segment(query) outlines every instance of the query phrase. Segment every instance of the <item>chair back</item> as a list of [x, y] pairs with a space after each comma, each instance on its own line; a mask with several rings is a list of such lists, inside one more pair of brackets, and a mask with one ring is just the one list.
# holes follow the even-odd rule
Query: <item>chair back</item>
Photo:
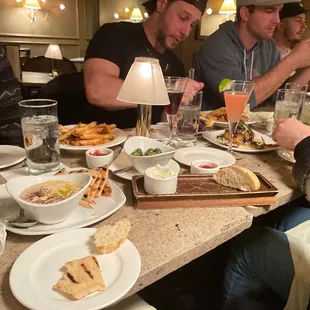
[[57, 69], [59, 74], [66, 74], [73, 73], [77, 72], [77, 69], [73, 62], [72, 62], [68, 59], [64, 57], [63, 58], [62, 60], [54, 60], [47, 58], [44, 56], [35, 56], [37, 57], [30, 58], [27, 60], [22, 69], [23, 71], [42, 72], [48, 73], [52, 72], [53, 68], [53, 63], [55, 64], [55, 68]]
[[104, 122], [103, 115], [103, 110], [88, 103], [85, 93], [84, 86], [84, 80], [82, 72], [60, 75], [43, 86], [39, 94], [39, 98], [52, 99], [58, 101], [58, 113], [59, 123], [65, 125], [72, 124], [76, 124], [80, 122], [89, 123], [93, 121]]

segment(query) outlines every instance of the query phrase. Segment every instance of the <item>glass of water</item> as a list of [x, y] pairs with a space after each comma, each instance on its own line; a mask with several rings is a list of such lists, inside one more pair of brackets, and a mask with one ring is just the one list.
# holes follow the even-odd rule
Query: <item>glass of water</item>
[[299, 120], [306, 125], [310, 126], [310, 96], [307, 95], [303, 104], [301, 107], [301, 110], [299, 116]]
[[[297, 118], [299, 113], [300, 108], [305, 100], [305, 96], [306, 92], [305, 91], [290, 89], [279, 89], [277, 92], [275, 108], [274, 115], [275, 122], [281, 118]], [[288, 158], [292, 158], [292, 152], [288, 150], [284, 149], [279, 149], [278, 152], [283, 157]]]
[[277, 91], [275, 109], [274, 113], [274, 117], [275, 121], [276, 121], [281, 118], [297, 118], [299, 111], [300, 108], [305, 98], [304, 93], [303, 91], [288, 89], [280, 89]]
[[60, 165], [59, 157], [60, 157], [58, 133], [57, 101], [45, 99], [35, 99], [31, 100], [26, 100], [19, 102], [19, 105], [24, 142], [25, 150], [26, 150], [27, 162], [30, 174], [36, 175], [47, 172], [58, 170]]
[[196, 145], [199, 124], [199, 120], [202, 101], [202, 92], [198, 92], [193, 90], [186, 90], [184, 93], [181, 104], [178, 110], [177, 117], [177, 147], [181, 147], [192, 146]]

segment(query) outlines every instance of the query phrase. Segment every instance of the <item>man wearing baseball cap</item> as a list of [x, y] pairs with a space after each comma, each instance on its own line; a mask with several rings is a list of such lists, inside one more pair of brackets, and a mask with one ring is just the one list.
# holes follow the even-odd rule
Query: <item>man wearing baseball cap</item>
[[[236, 22], [228, 21], [221, 25], [218, 30], [205, 40], [197, 56], [197, 67], [200, 81], [204, 82], [205, 86], [204, 88], [203, 109], [215, 109], [225, 105], [224, 101], [223, 94], [219, 92], [219, 85], [222, 79], [226, 78], [234, 80], [254, 80], [254, 90], [249, 101], [252, 108], [262, 103], [274, 103], [275, 99], [275, 93], [288, 79], [292, 82], [300, 84], [306, 84], [310, 78], [310, 72], [309, 68], [310, 62], [310, 40], [303, 41], [284, 59], [280, 60], [280, 52], [275, 42], [272, 38], [275, 27], [280, 22], [279, 15], [284, 3], [293, 1], [289, 0], [237, 0], [237, 11]], [[290, 75], [296, 70], [296, 72], [291, 78]]]
[[291, 52], [291, 48], [295, 46], [302, 41], [303, 36], [307, 27], [306, 24], [306, 11], [301, 3], [288, 3], [283, 5], [283, 7], [280, 13], [280, 21], [277, 25], [274, 32], [274, 36], [273, 36], [276, 41], [281, 53], [281, 60], [285, 57]]
[[[116, 99], [125, 78], [136, 57], [151, 57], [159, 59], [160, 65], [165, 76], [184, 76], [184, 67], [172, 51], [178, 44], [188, 37], [193, 27], [197, 25], [206, 7], [206, 0], [149, 0], [143, 4], [146, 8], [150, 16], [144, 23], [132, 23], [128, 22], [106, 23], [98, 29], [88, 46], [84, 68], [84, 74], [86, 93], [89, 102], [104, 109], [105, 121], [115, 123], [122, 128], [134, 127], [136, 122], [136, 104], [121, 102]], [[163, 107], [153, 107], [153, 122], [158, 122], [163, 111]], [[199, 90], [203, 87], [202, 83], [191, 80], [188, 83], [188, 88]]]

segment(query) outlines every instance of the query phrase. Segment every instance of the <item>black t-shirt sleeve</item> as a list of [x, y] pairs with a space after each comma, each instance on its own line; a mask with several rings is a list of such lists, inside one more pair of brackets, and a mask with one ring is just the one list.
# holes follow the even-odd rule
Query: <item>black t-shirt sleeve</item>
[[92, 58], [101, 58], [109, 61], [115, 63], [120, 69], [124, 64], [124, 53], [125, 43], [124, 33], [120, 24], [116, 23], [109, 23], [103, 25], [97, 30], [89, 44], [86, 53], [85, 61]]

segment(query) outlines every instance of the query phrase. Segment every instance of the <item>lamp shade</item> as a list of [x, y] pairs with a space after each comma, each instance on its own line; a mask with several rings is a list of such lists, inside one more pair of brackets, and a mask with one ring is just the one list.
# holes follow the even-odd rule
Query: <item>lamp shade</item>
[[170, 103], [161, 68], [158, 59], [153, 58], [137, 57], [131, 67], [123, 84], [117, 97], [118, 100], [131, 103], [149, 105], [156, 105], [160, 106], [169, 105]]
[[219, 12], [221, 14], [231, 14], [236, 13], [236, 6], [234, 0], [224, 0], [224, 1], [221, 6]]
[[137, 7], [133, 9], [130, 19], [135, 21], [139, 21], [143, 20], [143, 17], [141, 11], [138, 7]]
[[57, 59], [63, 59], [61, 51], [59, 47], [59, 45], [55, 44], [50, 44], [47, 49], [45, 56], [46, 58]]
[[37, 10], [41, 9], [41, 7], [38, 1], [39, 0], [26, 0], [23, 6], [25, 8], [31, 9], [35, 9]]

